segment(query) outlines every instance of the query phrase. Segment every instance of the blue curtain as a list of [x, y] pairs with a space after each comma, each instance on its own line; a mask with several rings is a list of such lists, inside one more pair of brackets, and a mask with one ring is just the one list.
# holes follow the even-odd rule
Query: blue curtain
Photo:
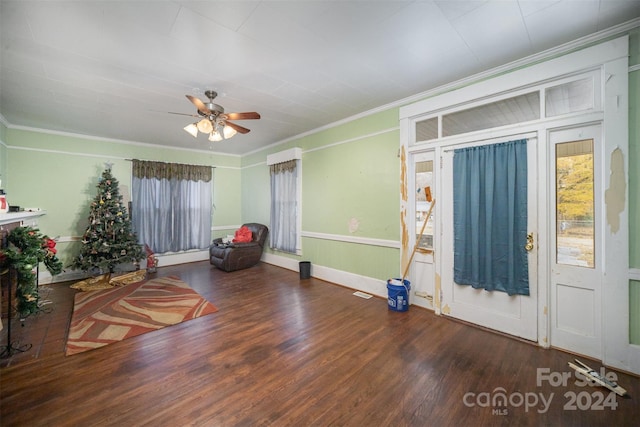
[[454, 220], [454, 279], [456, 283], [490, 291], [496, 290], [511, 294], [529, 295], [527, 253], [525, 249], [527, 230], [527, 144], [526, 139], [455, 150], [453, 162]]

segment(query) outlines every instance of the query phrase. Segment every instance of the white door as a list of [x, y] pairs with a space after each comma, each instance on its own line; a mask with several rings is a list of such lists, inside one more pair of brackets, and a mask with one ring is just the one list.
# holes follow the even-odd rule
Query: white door
[[551, 146], [549, 169], [556, 179], [550, 179], [551, 211], [550, 224], [555, 224], [550, 229], [552, 235], [550, 241], [550, 321], [550, 331], [551, 345], [596, 358], [602, 359], [601, 333], [602, 235], [600, 204], [596, 202], [604, 197], [600, 182], [599, 152], [601, 145], [601, 126], [593, 125], [569, 129], [551, 131], [549, 135]]
[[[528, 231], [533, 239], [533, 247], [528, 253], [529, 290], [531, 295], [509, 295], [505, 292], [476, 289], [470, 286], [456, 284], [453, 277], [454, 261], [453, 192], [453, 150], [445, 150], [442, 157], [442, 188], [440, 198], [442, 211], [440, 215], [442, 227], [442, 256], [437, 258], [442, 261], [441, 278], [442, 296], [441, 313], [482, 326], [529, 340], [537, 341], [537, 246], [537, 229], [536, 148], [537, 138], [529, 138], [527, 144], [527, 169], [528, 173], [527, 216]], [[473, 145], [486, 145], [487, 142], [456, 146], [457, 149]], [[503, 142], [508, 139], [503, 139], [495, 142]], [[527, 242], [523, 241], [521, 245], [525, 246]], [[508, 137], [512, 140], [520, 138]]]

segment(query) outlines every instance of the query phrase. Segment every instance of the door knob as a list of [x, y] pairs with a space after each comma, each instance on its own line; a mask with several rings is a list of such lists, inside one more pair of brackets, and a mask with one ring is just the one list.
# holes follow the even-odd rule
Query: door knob
[[527, 242], [524, 247], [525, 247], [525, 250], [529, 252], [530, 251], [534, 248], [534, 238], [533, 233], [528, 233], [527, 238]]

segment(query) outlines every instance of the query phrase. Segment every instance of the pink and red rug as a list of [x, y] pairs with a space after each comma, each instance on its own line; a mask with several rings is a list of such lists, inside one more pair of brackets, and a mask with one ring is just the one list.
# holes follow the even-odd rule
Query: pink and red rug
[[77, 293], [75, 296], [74, 305], [66, 347], [66, 356], [97, 348], [129, 338], [216, 312], [217, 308], [176, 277], [162, 277], [110, 289]]

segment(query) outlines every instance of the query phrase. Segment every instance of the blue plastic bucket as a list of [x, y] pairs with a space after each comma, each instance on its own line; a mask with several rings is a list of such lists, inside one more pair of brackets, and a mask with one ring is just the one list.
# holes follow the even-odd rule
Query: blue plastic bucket
[[398, 311], [400, 312], [407, 311], [409, 307], [409, 299], [410, 283], [408, 280], [396, 279], [390, 279], [387, 281], [388, 297], [388, 306], [389, 310]]

